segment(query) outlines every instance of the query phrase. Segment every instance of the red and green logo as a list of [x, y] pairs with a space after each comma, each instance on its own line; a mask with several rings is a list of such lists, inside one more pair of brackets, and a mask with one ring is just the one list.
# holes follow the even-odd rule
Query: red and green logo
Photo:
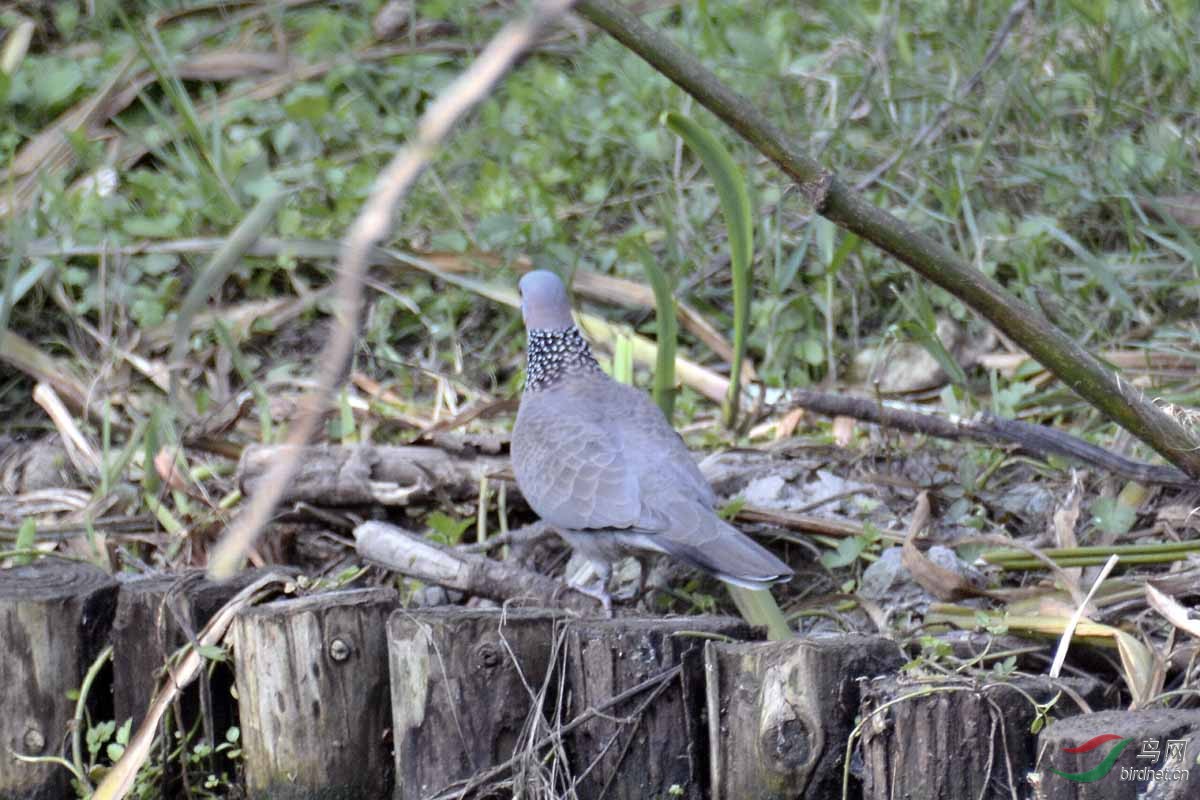
[[1112, 769], [1121, 752], [1134, 740], [1129, 738], [1122, 738], [1114, 734], [1109, 733], [1098, 736], [1077, 747], [1069, 748], [1064, 748], [1063, 752], [1073, 754], [1090, 752], [1107, 743], [1116, 740], [1118, 742], [1097, 766], [1084, 772], [1076, 773], [1066, 773], [1049, 767], [1048, 770], [1068, 780], [1083, 783], [1093, 782], [1106, 776]]

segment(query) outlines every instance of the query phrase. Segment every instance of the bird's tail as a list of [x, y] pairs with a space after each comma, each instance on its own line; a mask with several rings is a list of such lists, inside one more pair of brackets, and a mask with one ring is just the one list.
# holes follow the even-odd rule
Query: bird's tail
[[664, 553], [712, 574], [724, 582], [749, 589], [765, 589], [774, 584], [790, 580], [795, 573], [788, 565], [768, 550], [734, 527], [709, 512], [694, 528], [676, 525], [665, 531], [650, 534], [644, 533], [622, 534], [631, 545]]

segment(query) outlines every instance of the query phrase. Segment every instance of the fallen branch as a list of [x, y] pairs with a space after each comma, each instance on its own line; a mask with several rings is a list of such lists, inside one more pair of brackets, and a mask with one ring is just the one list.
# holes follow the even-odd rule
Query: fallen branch
[[517, 601], [534, 607], [563, 608], [587, 615], [594, 615], [601, 609], [599, 601], [574, 589], [566, 583], [516, 565], [440, 545], [396, 526], [371, 520], [357, 526], [354, 531], [359, 556], [386, 568], [424, 582], [501, 602]]
[[969, 419], [918, 412], [905, 404], [862, 397], [830, 394], [797, 389], [789, 395], [790, 404], [830, 416], [845, 416], [912, 433], [920, 433], [948, 439], [966, 439], [992, 444], [1015, 444], [1029, 453], [1042, 458], [1052, 455], [1068, 458], [1138, 482], [1189, 488], [1200, 488], [1200, 482], [1172, 467], [1149, 464], [1128, 459], [1066, 433], [1030, 423], [1002, 418], [982, 412]]
[[[285, 461], [297, 464], [296, 473], [278, 496], [279, 503], [304, 502], [327, 507], [371, 504], [404, 505], [429, 497], [445, 497], [455, 502], [477, 497], [482, 477], [493, 479], [511, 474], [509, 459], [505, 456], [454, 454], [435, 447], [417, 446], [334, 446], [257, 445], [245, 448], [238, 469], [238, 483], [244, 495], [252, 497], [261, 492], [274, 464]], [[517, 493], [514, 486], [510, 498]]]
[[665, 36], [647, 27], [637, 16], [610, 0], [579, 0], [578, 11], [687, 92], [737, 132], [791, 177], [818, 213], [879, 247], [970, 306], [1013, 340], [1085, 400], [1189, 474], [1200, 477], [1200, 440], [1189, 430], [1106, 367], [1080, 345], [1001, 286], [934, 239], [916, 231], [891, 214], [867, 202], [821, 164], [803, 152], [757, 108], [725, 86], [707, 68]]

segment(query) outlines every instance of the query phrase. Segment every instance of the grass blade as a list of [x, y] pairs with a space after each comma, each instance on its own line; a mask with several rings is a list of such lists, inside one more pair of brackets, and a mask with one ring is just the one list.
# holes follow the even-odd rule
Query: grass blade
[[675, 300], [666, 274], [652, 254], [641, 242], [634, 242], [634, 248], [654, 292], [656, 306], [657, 348], [653, 387], [653, 398], [669, 422], [672, 418], [675, 395], [675, 356], [677, 348], [677, 322]]
[[746, 182], [741, 171], [727, 150], [713, 134], [689, 118], [675, 112], [666, 112], [662, 119], [664, 124], [684, 141], [699, 157], [713, 181], [718, 193], [728, 233], [732, 269], [734, 312], [733, 361], [731, 365], [729, 390], [723, 408], [723, 422], [728, 427], [733, 427], [737, 419], [741, 388], [741, 370], [747, 346], [752, 285], [751, 274], [753, 255], [753, 228], [752, 211]]

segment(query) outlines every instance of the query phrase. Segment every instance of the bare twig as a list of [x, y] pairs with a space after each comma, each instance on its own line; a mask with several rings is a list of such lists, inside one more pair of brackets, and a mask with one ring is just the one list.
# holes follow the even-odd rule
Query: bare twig
[[[390, 236], [395, 212], [444, 141], [466, 113], [483, 100], [526, 50], [533, 46], [546, 27], [572, 6], [572, 0], [541, 0], [526, 18], [508, 23], [495, 36], [476, 60], [430, 105], [418, 123], [415, 139], [395, 156], [375, 182], [370, 196], [345, 238], [336, 281], [336, 326], [321, 356], [317, 389], [304, 397], [299, 414], [289, 434], [288, 444], [305, 444], [312, 435], [333, 388], [344, 373], [356, 331], [362, 290], [362, 280], [372, 249]], [[238, 568], [266, 522], [284, 488], [300, 465], [290, 460], [280, 460], [264, 481], [263, 486], [211, 554], [210, 573], [217, 578], [229, 577]]]
[[830, 416], [846, 416], [909, 432], [920, 433], [947, 439], [966, 439], [993, 444], [1013, 444], [1039, 457], [1054, 455], [1069, 458], [1135, 481], [1195, 489], [1200, 483], [1175, 468], [1138, 462], [1111, 452], [1069, 434], [1042, 426], [981, 413], [969, 418], [950, 417], [917, 411], [903, 403], [796, 389], [787, 399], [796, 406]]

